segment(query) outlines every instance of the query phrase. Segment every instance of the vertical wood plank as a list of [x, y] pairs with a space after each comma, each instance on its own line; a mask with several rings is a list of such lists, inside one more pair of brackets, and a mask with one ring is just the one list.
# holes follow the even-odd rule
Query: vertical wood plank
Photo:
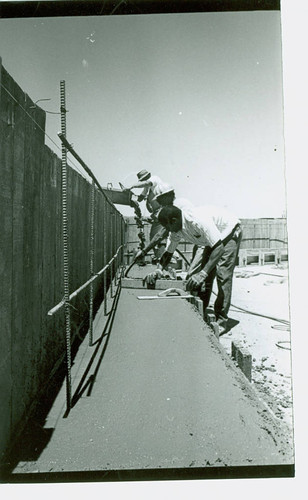
[[[13, 283], [12, 306], [12, 404], [12, 422], [13, 426], [25, 414], [27, 396], [25, 389], [27, 382], [27, 358], [24, 353], [27, 342], [27, 338], [24, 334], [23, 313], [25, 297], [23, 286], [25, 282], [24, 275], [24, 264], [23, 260], [24, 248], [24, 160], [25, 126], [26, 121], [24, 110], [14, 100], [14, 105], [13, 112], [11, 116], [14, 135], [13, 154], [11, 167], [13, 176], [12, 193], [13, 210], [12, 217], [12, 247], [13, 267], [12, 271]], [[11, 81], [11, 93], [24, 109], [25, 101], [25, 97], [23, 92], [16, 86], [15, 82]]]
[[[13, 148], [13, 130], [10, 124], [9, 112], [10, 108], [9, 96], [3, 89], [0, 96], [0, 152], [1, 184], [0, 197], [1, 219], [0, 258], [0, 329], [1, 333], [0, 338], [0, 386], [1, 400], [0, 411], [0, 459], [2, 461], [5, 450], [9, 443], [12, 431], [11, 407], [12, 375], [12, 354], [11, 350], [12, 332], [12, 308], [11, 301], [13, 292], [12, 287], [12, 234], [13, 230], [12, 225], [12, 202], [11, 198], [13, 181], [12, 176]], [[7, 89], [9, 85], [8, 76], [2, 65], [0, 60], [0, 81]]]

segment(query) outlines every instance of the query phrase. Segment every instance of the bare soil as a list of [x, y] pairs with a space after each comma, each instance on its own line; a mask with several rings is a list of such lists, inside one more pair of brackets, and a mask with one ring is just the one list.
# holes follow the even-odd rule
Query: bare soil
[[[291, 356], [291, 341], [289, 321], [289, 304], [288, 271], [287, 263], [282, 265], [272, 265], [237, 267], [234, 274], [232, 304], [229, 315], [231, 329], [225, 334], [220, 337], [220, 343], [231, 356], [231, 341], [239, 341], [252, 354], [252, 383], [274, 414], [292, 429], [293, 423]], [[210, 306], [214, 303], [215, 298], [213, 294]]]

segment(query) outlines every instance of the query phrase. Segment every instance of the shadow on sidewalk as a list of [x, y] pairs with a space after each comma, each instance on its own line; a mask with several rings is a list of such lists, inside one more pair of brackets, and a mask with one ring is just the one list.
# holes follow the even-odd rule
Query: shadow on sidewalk
[[[33, 462], [37, 461], [51, 439], [55, 428], [45, 428], [46, 419], [62, 386], [65, 381], [66, 373], [66, 367], [64, 362], [54, 375], [37, 404], [23, 431], [17, 438], [11, 449], [0, 465], [0, 482], [11, 482], [13, 472], [19, 462]], [[109, 341], [121, 288], [118, 287], [113, 297], [113, 302], [103, 331], [100, 337], [96, 342], [95, 350], [75, 392], [72, 399], [71, 408], [75, 405], [86, 389], [88, 389], [87, 396], [90, 396]], [[72, 361], [85, 337], [89, 327], [88, 322], [84, 322], [83, 326], [72, 347]], [[88, 373], [100, 350], [103, 340], [106, 340], [98, 360], [94, 372], [87, 378]], [[63, 418], [69, 416], [67, 411]]]
[[[96, 341], [96, 345], [95, 350], [91, 357], [89, 362], [84, 372], [76, 390], [72, 398], [72, 403], [71, 407], [75, 406], [86, 390], [87, 390], [87, 396], [90, 396], [101, 364], [105, 354], [109, 341], [111, 333], [121, 289], [119, 287], [115, 295], [111, 310], [110, 310], [106, 324], [100, 338]], [[105, 342], [93, 373], [89, 375], [90, 370], [94, 362], [98, 355], [104, 340]], [[68, 417], [68, 412], [66, 412], [65, 417]]]

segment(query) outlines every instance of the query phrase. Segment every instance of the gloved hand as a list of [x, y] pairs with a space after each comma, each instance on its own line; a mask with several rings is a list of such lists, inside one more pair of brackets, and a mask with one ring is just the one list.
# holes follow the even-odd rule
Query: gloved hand
[[201, 272], [195, 274], [190, 277], [187, 282], [186, 286], [186, 290], [191, 291], [193, 291], [200, 290], [206, 279], [207, 275], [205, 272], [201, 271]]
[[147, 275], [143, 280], [143, 284], [154, 285], [157, 279], [158, 279], [162, 278], [163, 274], [161, 270], [159, 269], [158, 269], [153, 272]]

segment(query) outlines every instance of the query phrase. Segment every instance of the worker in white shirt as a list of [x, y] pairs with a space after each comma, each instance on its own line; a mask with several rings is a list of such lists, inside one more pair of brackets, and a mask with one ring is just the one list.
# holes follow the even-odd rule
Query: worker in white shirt
[[187, 289], [191, 291], [197, 291], [203, 302], [204, 318], [210, 299], [214, 278], [216, 277], [218, 289], [218, 294], [214, 306], [214, 310], [221, 334], [227, 331], [228, 316], [231, 300], [233, 275], [242, 236], [240, 221], [237, 217], [223, 209], [212, 206], [188, 209], [184, 208], [182, 210], [175, 206], [166, 206], [161, 209], [158, 215], [158, 222], [170, 232], [165, 252], [160, 259], [160, 263], [164, 270], [167, 267], [176, 248], [181, 240], [195, 244], [197, 249], [188, 271], [187, 280]]
[[167, 190], [170, 186], [166, 183], [161, 180], [160, 177], [151, 175], [151, 173], [146, 170], [141, 170], [137, 175], [139, 181], [123, 189], [126, 190], [130, 190], [134, 189], [143, 188], [142, 193], [137, 197], [138, 203], [146, 199], [146, 206], [148, 210], [151, 214], [156, 212], [161, 207], [155, 199], [156, 196]]

